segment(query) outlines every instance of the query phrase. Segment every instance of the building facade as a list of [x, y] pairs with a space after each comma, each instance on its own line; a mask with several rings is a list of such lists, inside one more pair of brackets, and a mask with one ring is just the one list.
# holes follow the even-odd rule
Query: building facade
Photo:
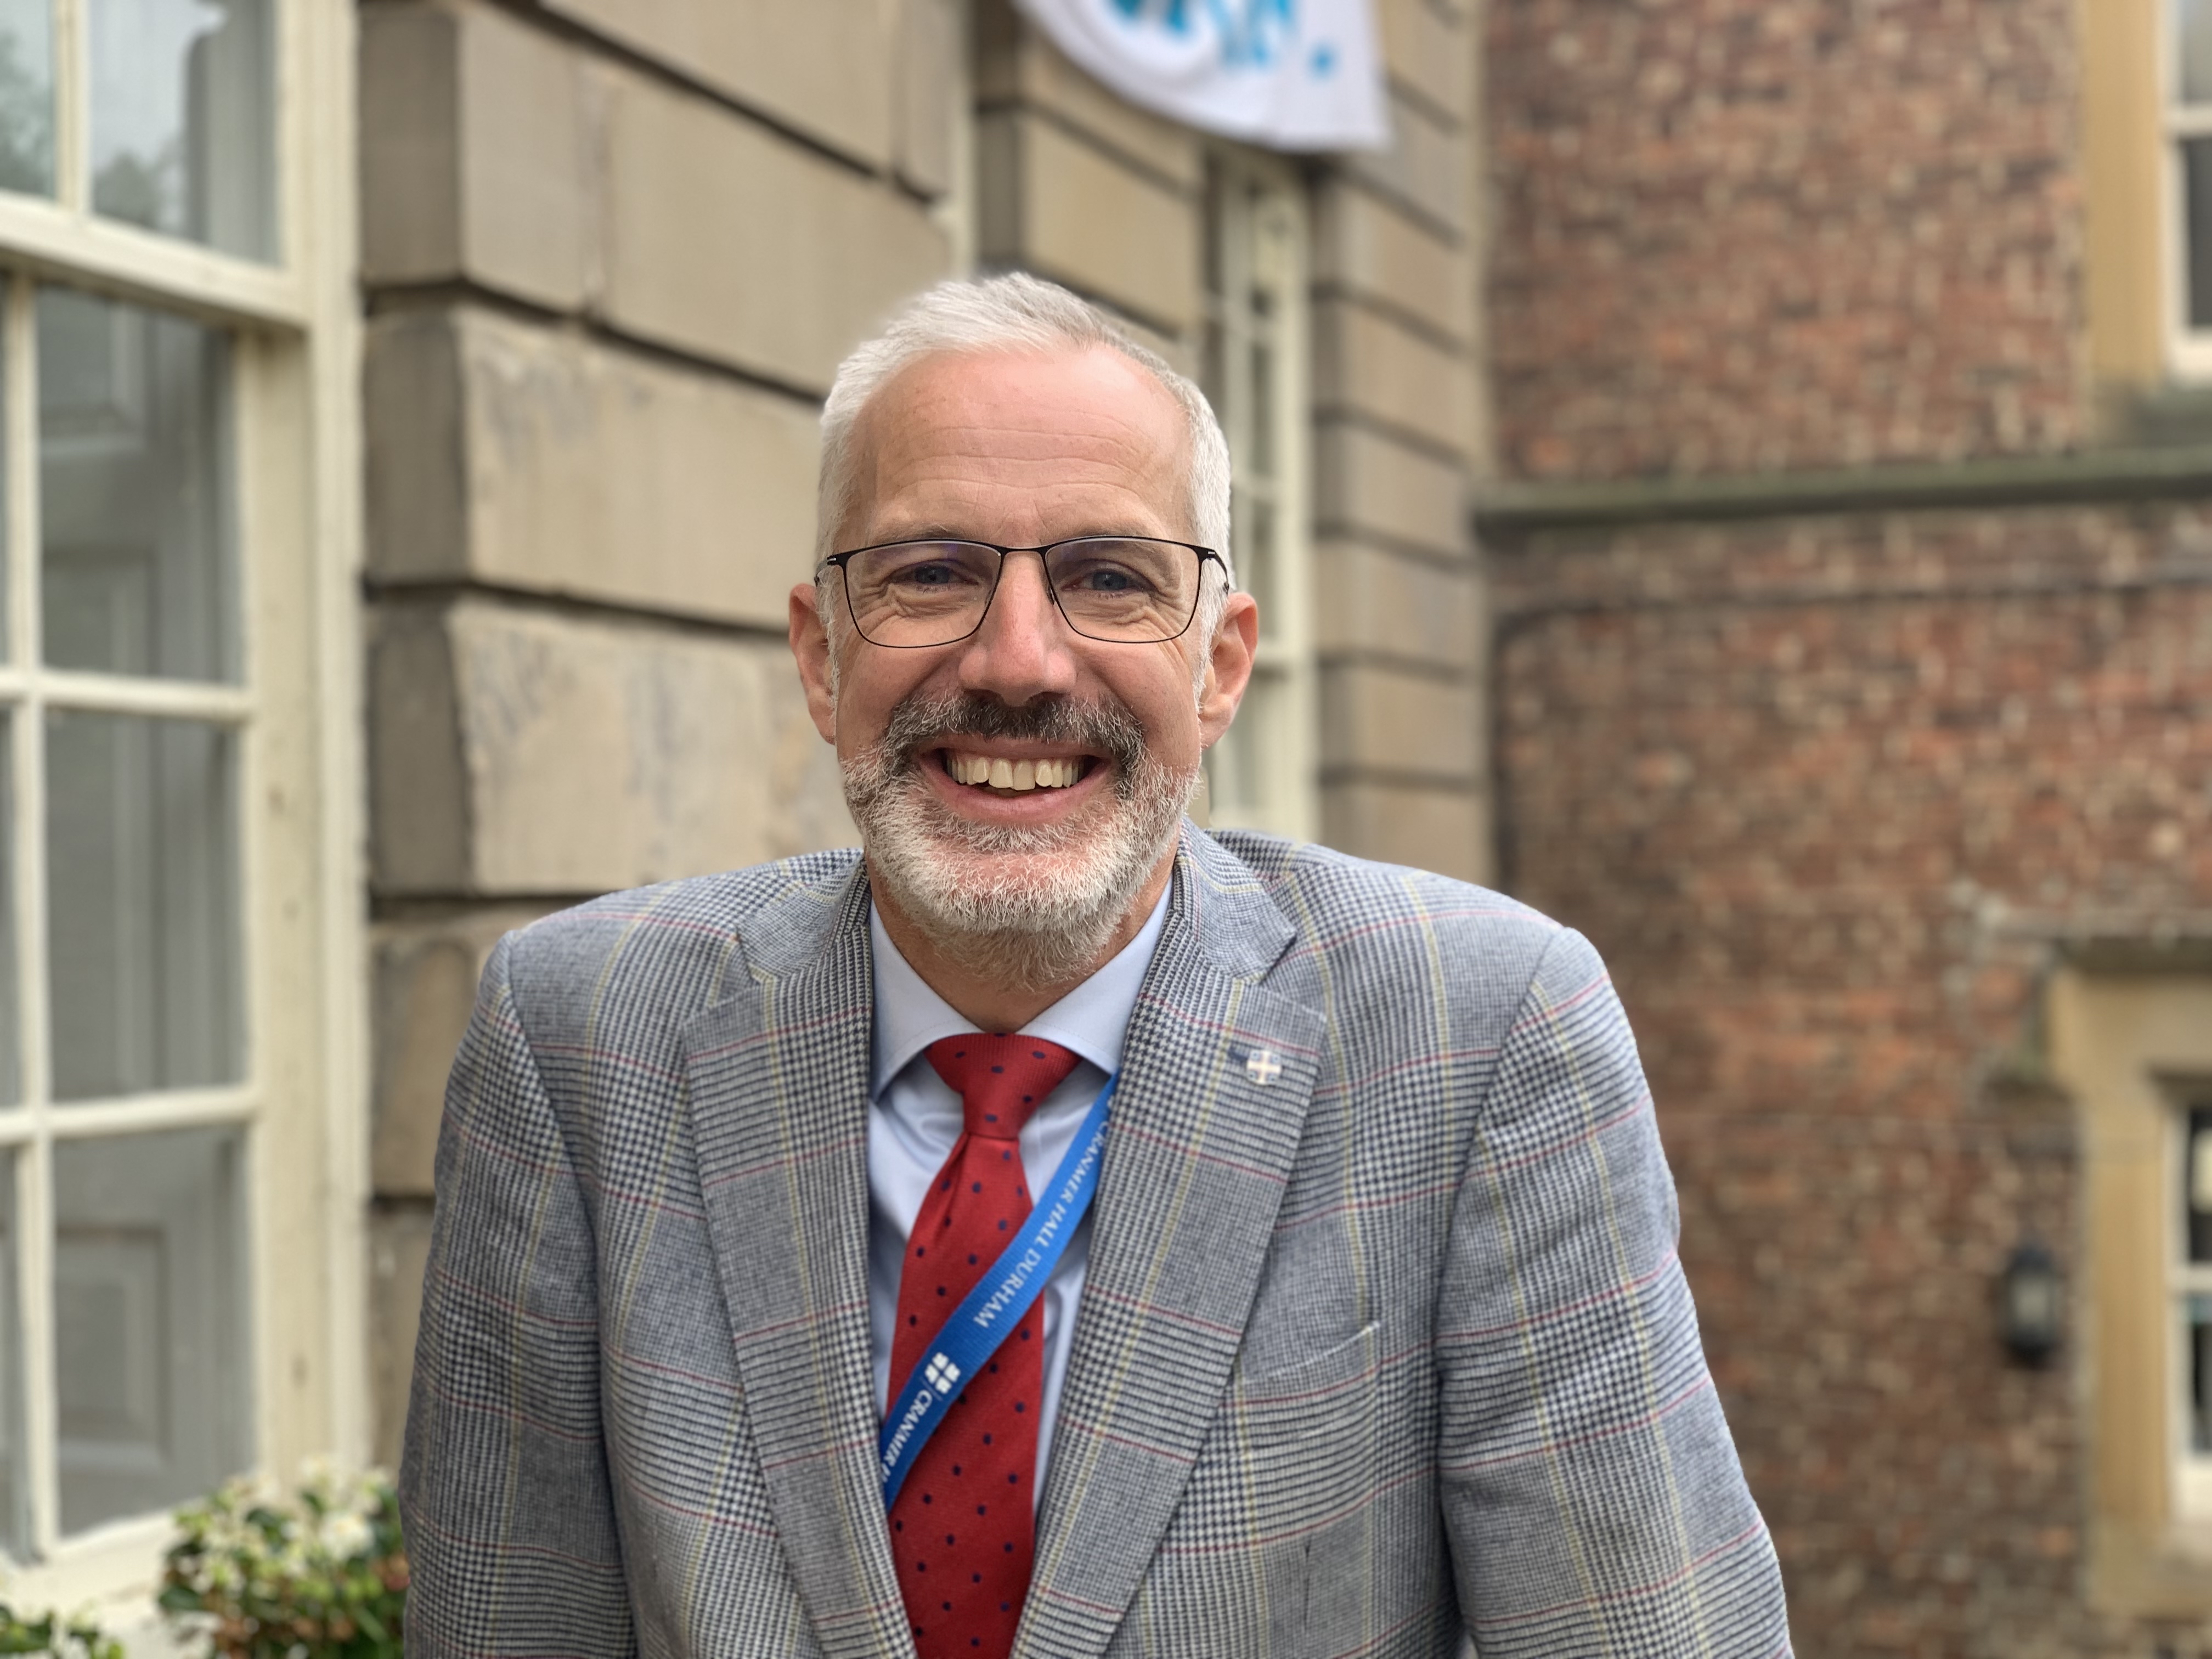
[[[1585, 930], [1606, 953], [1639, 1034], [1682, 1196], [1684, 1259], [1753, 1486], [1778, 1536], [1802, 1654], [2196, 1656], [2212, 1651], [2212, 472], [2203, 390], [2212, 237], [2210, 8], [2159, 0], [1595, 5], [1571, 0], [1493, 0], [1486, 20], [1494, 216], [1487, 285], [1497, 458], [1480, 509], [1494, 615], [1498, 872], [1506, 889]], [[2058, 1263], [2063, 1316], [2057, 1353], [2031, 1364], [2003, 1340], [2007, 1268], [2040, 1249]]]
[[[19, 1604], [143, 1596], [175, 1505], [234, 1469], [395, 1455], [419, 1297], [441, 1089], [484, 953], [503, 929], [605, 890], [850, 841], [832, 758], [805, 719], [783, 641], [785, 592], [811, 568], [817, 414], [838, 359], [906, 294], [956, 272], [1032, 269], [1096, 299], [1207, 386], [1232, 441], [1237, 565], [1265, 609], [1254, 691], [1209, 769], [1204, 813], [1498, 884], [1587, 932], [1608, 957], [1645, 1048], [1717, 1378], [1782, 1554], [1805, 1655], [2212, 1655], [2212, 4], [2193, 0], [1375, 0], [1393, 117], [1387, 152], [1294, 158], [1206, 137], [1114, 98], [999, 0], [0, 0], [0, 1538]], [[2056, 1355], [2031, 1364], [2005, 1345], [2007, 1269], [2053, 1260], [2064, 1310]]]

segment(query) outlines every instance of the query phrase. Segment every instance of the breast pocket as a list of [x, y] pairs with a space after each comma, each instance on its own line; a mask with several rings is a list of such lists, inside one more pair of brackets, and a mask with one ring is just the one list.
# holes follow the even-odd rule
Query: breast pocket
[[1375, 1419], [1380, 1351], [1378, 1327], [1370, 1325], [1322, 1353], [1254, 1378], [1239, 1376], [1231, 1387], [1227, 1423], [1243, 1479], [1248, 1511], [1261, 1540], [1287, 1540], [1325, 1528], [1371, 1496], [1375, 1467]]
[[1370, 1526], [1377, 1476], [1376, 1410], [1382, 1348], [1379, 1328], [1370, 1325], [1347, 1340], [1295, 1364], [1234, 1381], [1222, 1424], [1228, 1476], [1239, 1486], [1252, 1589], [1258, 1591], [1270, 1657], [1335, 1653], [1356, 1648], [1371, 1593], [1374, 1544]]

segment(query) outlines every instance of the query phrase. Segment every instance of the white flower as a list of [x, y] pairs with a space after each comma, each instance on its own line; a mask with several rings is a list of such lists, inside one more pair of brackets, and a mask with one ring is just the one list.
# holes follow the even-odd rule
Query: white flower
[[331, 1557], [337, 1561], [349, 1561], [366, 1554], [373, 1546], [374, 1535], [368, 1521], [359, 1513], [349, 1510], [333, 1514], [326, 1518], [322, 1529], [322, 1541]]

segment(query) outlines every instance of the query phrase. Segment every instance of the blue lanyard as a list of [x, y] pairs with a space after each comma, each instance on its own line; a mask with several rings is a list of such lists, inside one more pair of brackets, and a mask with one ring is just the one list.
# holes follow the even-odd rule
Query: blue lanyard
[[1023, 1228], [954, 1311], [892, 1402], [879, 1434], [879, 1468], [886, 1510], [891, 1506], [920, 1452], [966, 1385], [1002, 1343], [1007, 1328], [1026, 1310], [1060, 1260], [1095, 1195], [1110, 1103], [1119, 1073], [1103, 1086], [1052, 1178], [1048, 1201], [1035, 1206]]

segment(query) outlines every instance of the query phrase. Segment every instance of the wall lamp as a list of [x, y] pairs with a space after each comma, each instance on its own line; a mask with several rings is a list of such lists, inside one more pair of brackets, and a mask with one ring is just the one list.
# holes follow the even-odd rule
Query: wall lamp
[[2014, 1358], [2027, 1364], [2040, 1364], [2048, 1360], [2059, 1345], [2062, 1328], [2063, 1285], [2057, 1264], [2051, 1254], [2039, 1243], [2027, 1242], [2014, 1248], [2007, 1262], [2001, 1279], [2001, 1322], [2003, 1341]]

